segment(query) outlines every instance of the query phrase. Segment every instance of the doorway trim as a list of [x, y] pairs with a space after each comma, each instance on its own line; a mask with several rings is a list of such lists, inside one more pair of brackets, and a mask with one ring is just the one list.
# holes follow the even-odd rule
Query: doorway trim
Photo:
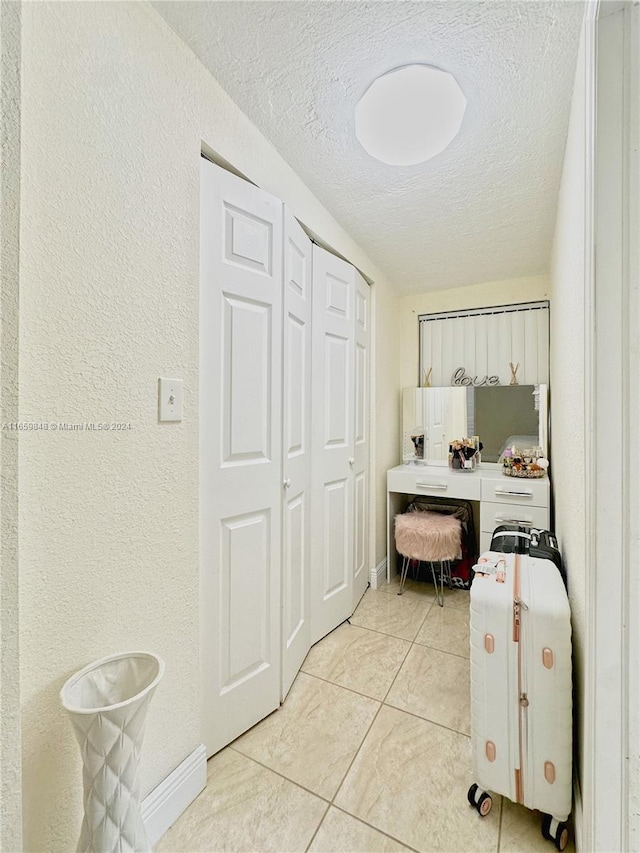
[[587, 79], [587, 178], [585, 308], [585, 357], [586, 485], [587, 641], [581, 802], [577, 802], [576, 824], [578, 849], [592, 851], [638, 849], [640, 838], [639, 810], [640, 734], [639, 620], [640, 588], [636, 563], [640, 544], [640, 484], [629, 454], [640, 420], [640, 345], [639, 252], [634, 243], [640, 224], [638, 201], [640, 194], [638, 139], [640, 9], [636, 3], [593, 3], [587, 11], [586, 29]]

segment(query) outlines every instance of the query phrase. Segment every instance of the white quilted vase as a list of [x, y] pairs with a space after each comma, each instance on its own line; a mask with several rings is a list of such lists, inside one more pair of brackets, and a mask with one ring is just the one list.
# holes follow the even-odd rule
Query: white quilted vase
[[70, 678], [61, 690], [61, 701], [71, 719], [81, 751], [83, 763], [84, 817], [77, 849], [78, 853], [150, 853], [151, 849], [141, 818], [138, 777], [138, 768], [147, 711], [152, 695], [163, 674], [164, 662], [155, 655], [144, 652], [133, 652], [108, 657], [93, 663]]

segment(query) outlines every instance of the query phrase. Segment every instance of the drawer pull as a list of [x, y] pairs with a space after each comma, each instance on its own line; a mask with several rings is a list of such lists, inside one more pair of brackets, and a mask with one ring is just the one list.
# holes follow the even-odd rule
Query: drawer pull
[[441, 483], [423, 483], [417, 482], [416, 485], [417, 488], [423, 488], [440, 489], [445, 490], [448, 488], [448, 484], [440, 482]]
[[531, 492], [502, 489], [495, 488], [495, 495], [504, 495], [520, 497], [533, 498], [533, 493]]
[[534, 525], [532, 519], [505, 517], [495, 516], [494, 519], [495, 523], [500, 524], [520, 524], [528, 526]]

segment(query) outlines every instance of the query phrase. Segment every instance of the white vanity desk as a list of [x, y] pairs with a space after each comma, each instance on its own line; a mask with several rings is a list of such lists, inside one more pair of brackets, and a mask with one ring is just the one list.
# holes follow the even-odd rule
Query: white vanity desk
[[394, 534], [394, 519], [396, 514], [403, 511], [407, 502], [407, 496], [424, 495], [443, 498], [460, 498], [479, 503], [479, 553], [488, 550], [493, 530], [500, 524], [512, 522], [548, 529], [550, 520], [550, 482], [548, 478], [532, 479], [507, 477], [502, 472], [502, 466], [481, 465], [471, 472], [452, 471], [448, 466], [407, 464], [387, 470], [387, 581], [396, 574], [397, 562]]

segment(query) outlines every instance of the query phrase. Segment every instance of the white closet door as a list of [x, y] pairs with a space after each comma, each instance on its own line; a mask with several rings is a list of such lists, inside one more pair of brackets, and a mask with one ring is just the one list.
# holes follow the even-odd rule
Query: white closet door
[[313, 249], [313, 281], [312, 454], [312, 642], [316, 641], [351, 615], [353, 602], [354, 518], [353, 465], [349, 461], [354, 458], [354, 359], [353, 355], [355, 292], [355, 269], [349, 264], [315, 245]]
[[283, 624], [282, 681], [282, 700], [286, 695], [311, 645], [310, 612], [311, 426], [311, 326], [312, 304], [312, 243], [293, 216], [285, 208], [284, 227], [284, 291], [283, 428], [283, 590], [282, 612]]
[[282, 480], [281, 445], [282, 255], [282, 202], [203, 159], [201, 167], [200, 412], [200, 528], [203, 737], [211, 755], [279, 706], [281, 679], [280, 581]]
[[355, 383], [354, 456], [353, 472], [354, 478], [354, 570], [353, 609], [355, 609], [369, 582], [368, 526], [369, 490], [369, 400], [370, 358], [370, 293], [369, 286], [360, 274], [355, 272], [355, 364], [354, 373]]

